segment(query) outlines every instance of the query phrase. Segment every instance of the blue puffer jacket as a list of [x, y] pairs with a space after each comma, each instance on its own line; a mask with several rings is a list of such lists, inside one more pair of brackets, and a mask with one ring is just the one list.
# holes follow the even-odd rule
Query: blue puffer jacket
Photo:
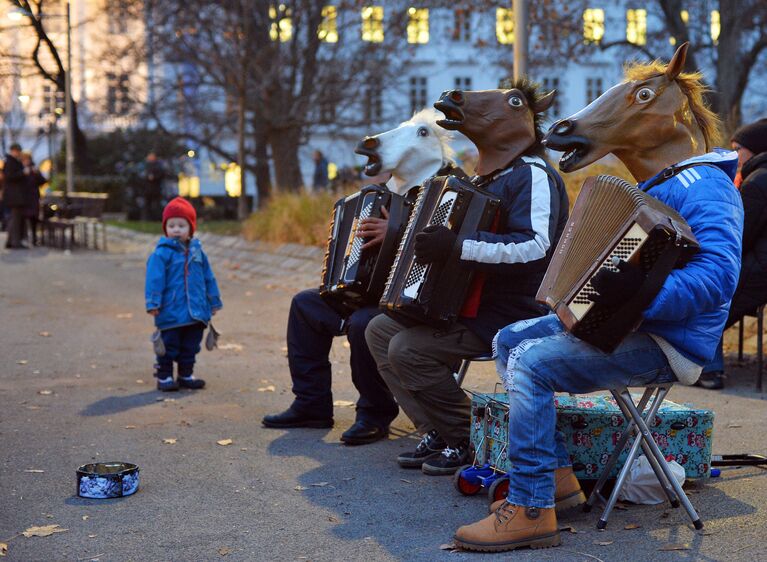
[[[740, 271], [743, 221], [743, 208], [740, 195], [732, 182], [737, 166], [737, 153], [729, 151], [718, 150], [680, 163], [676, 167], [692, 164], [705, 164], [689, 168], [650, 188], [647, 192], [679, 212], [689, 224], [700, 245], [700, 251], [682, 268], [673, 270], [659, 293], [646, 311], [640, 330], [662, 337], [684, 356], [699, 365], [705, 365], [714, 355], [727, 318], [731, 300], [736, 288]], [[653, 182], [654, 178], [637, 185], [640, 189]]]
[[155, 325], [162, 330], [192, 324], [199, 321], [208, 324], [212, 309], [219, 309], [223, 307], [216, 280], [200, 242], [193, 238], [187, 247], [176, 239], [161, 237], [155, 250], [148, 259], [145, 292], [146, 310], [159, 309], [159, 313], [155, 318]]

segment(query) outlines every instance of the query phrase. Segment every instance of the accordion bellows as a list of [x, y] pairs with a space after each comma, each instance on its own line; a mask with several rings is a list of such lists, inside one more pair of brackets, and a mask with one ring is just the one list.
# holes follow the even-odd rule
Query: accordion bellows
[[[620, 178], [603, 175], [587, 179], [576, 201], [571, 216], [556, 248], [536, 298], [554, 310], [566, 328], [576, 336], [607, 352], [612, 351], [642, 321], [642, 313], [656, 296], [672, 269], [686, 263], [699, 249], [698, 243], [686, 222], [675, 210]], [[595, 304], [588, 299], [595, 292], [590, 281], [602, 267], [614, 269], [621, 259], [639, 267], [646, 273], [645, 283], [635, 295], [628, 295], [624, 303], [613, 307]]]

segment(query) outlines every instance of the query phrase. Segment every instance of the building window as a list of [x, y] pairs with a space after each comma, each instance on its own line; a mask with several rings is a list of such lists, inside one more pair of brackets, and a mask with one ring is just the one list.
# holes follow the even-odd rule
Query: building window
[[365, 121], [370, 124], [374, 123], [378, 123], [382, 120], [383, 116], [382, 85], [379, 79], [373, 79], [369, 80], [365, 98], [365, 104], [364, 109]]
[[[128, 12], [128, 6], [124, 0], [107, 0], [105, 8], [108, 20], [107, 25], [108, 32], [111, 34], [125, 34], [128, 30], [128, 22], [130, 19]], [[48, 22], [58, 19], [59, 23], [64, 20], [61, 18], [49, 18]]]
[[506, 8], [497, 8], [496, 13], [496, 36], [499, 44], [514, 44], [514, 23], [513, 10]]
[[583, 13], [583, 25], [584, 43], [599, 43], [604, 35], [605, 30], [604, 21], [604, 11], [601, 9], [586, 9]]
[[467, 42], [471, 40], [471, 12], [467, 9], [454, 9], [454, 20], [453, 39], [456, 41]]
[[[542, 85], [545, 92], [549, 92], [553, 90], [559, 90], [560, 80], [559, 82], [559, 77], [544, 77]], [[561, 115], [561, 109], [560, 96], [558, 95], [554, 97], [554, 101], [550, 109], [552, 114], [556, 116]]]
[[324, 6], [321, 13], [322, 17], [323, 18], [318, 29], [318, 36], [321, 41], [329, 43], [334, 43], [338, 42], [337, 17], [337, 8], [334, 6]]
[[56, 88], [51, 84], [45, 82], [42, 86], [42, 104], [40, 112], [40, 116], [52, 114], [56, 108]]
[[128, 73], [106, 73], [107, 83], [106, 110], [109, 115], [126, 115], [130, 110], [131, 102], [129, 96], [129, 77]]
[[278, 6], [269, 6], [269, 16], [271, 21], [270, 34], [271, 41], [287, 42], [291, 40], [293, 31], [292, 26], [292, 11], [286, 6], [282, 4]]
[[472, 81], [471, 77], [454, 77], [454, 85], [455, 89], [460, 90], [472, 90]]
[[362, 9], [362, 40], [368, 42], [374, 42], [378, 43], [383, 42], [384, 36], [384, 8], [381, 6], [367, 6]]
[[647, 12], [643, 9], [628, 9], [626, 13], [626, 38], [628, 42], [638, 45], [646, 45], [646, 40]]
[[718, 44], [718, 40], [720, 33], [721, 29], [720, 12], [717, 10], [712, 10], [710, 17], [710, 33], [712, 40], [715, 45]]
[[408, 11], [408, 18], [407, 33], [408, 43], [413, 44], [426, 44], [429, 40], [429, 10], [425, 8], [420, 8], [410, 7]]
[[427, 89], [427, 77], [410, 77], [410, 97], [411, 113], [415, 113], [426, 107], [428, 102]]
[[589, 104], [603, 94], [603, 82], [602, 78], [586, 78], [586, 103]]

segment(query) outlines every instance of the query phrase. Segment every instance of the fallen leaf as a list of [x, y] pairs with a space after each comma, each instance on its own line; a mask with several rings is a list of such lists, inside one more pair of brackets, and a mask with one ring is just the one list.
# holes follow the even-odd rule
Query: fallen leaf
[[38, 469], [25, 469], [24, 472], [29, 473], [44, 473], [44, 470]]
[[273, 385], [269, 385], [265, 387], [259, 387], [257, 390], [260, 392], [274, 392], [276, 389], [277, 388]]
[[402, 479], [402, 478], [399, 480], [405, 483], [412, 484], [412, 481], [406, 479]]
[[248, 448], [244, 447], [241, 447], [240, 450], [243, 451], [248, 451]]
[[18, 360], [17, 363], [19, 365], [24, 365], [28, 364], [28, 360]]
[[339, 521], [336, 517], [332, 516], [328, 516], [328, 521], [335, 523], [338, 523]]
[[83, 515], [82, 518], [83, 521], [87, 521], [89, 518], [89, 516], [87, 515]]
[[35, 536], [44, 537], [49, 536], [53, 534], [67, 531], [68, 529], [61, 528], [59, 524], [51, 524], [53, 525], [41, 526], [34, 526], [27, 529], [22, 533], [25, 537], [29, 538]]
[[354, 406], [355, 403], [351, 401], [343, 400], [338, 400], [334, 401], [333, 406], [338, 407], [347, 407]]
[[32, 373], [35, 374], [40, 374], [41, 371], [39, 370], [33, 370]]
[[233, 442], [233, 440], [231, 439], [221, 439], [223, 440], [218, 440], [217, 443], [218, 445], [225, 446], [231, 445]]
[[742, 424], [736, 423], [731, 423], [726, 426], [729, 428], [741, 428], [743, 427]]
[[610, 545], [614, 543], [614, 541], [594, 541], [593, 544], [600, 546], [606, 546]]
[[30, 406], [26, 406], [26, 409], [31, 410], [40, 410], [41, 408], [41, 407], [33, 405], [28, 405]]
[[641, 525], [634, 523], [628, 523], [630, 524], [626, 524], [624, 527], [625, 530], [631, 530], [641, 528]]
[[263, 384], [269, 384], [270, 382], [270, 380], [266, 379], [262, 379], [259, 381]]
[[89, 534], [88, 537], [91, 538], [96, 538], [97, 536], [97, 534]]
[[164, 444], [175, 444], [177, 441], [177, 439], [175, 438], [167, 438], [163, 439], [163, 441]]
[[116, 316], [117, 319], [131, 319], [133, 316], [133, 314], [131, 313], [118, 313]]
[[5, 543], [0, 543], [0, 556], [6, 556], [8, 549], [8, 545]]
[[53, 391], [49, 390], [42, 390], [38, 391], [38, 394], [43, 395], [52, 395], [53, 393]]
[[134, 425], [127, 425], [126, 424], [125, 429], [134, 429], [137, 427]]
[[299, 491], [303, 491], [308, 489], [308, 487], [303, 486], [299, 485], [295, 487], [294, 490]]
[[690, 550], [690, 547], [688, 543], [673, 543], [662, 546], [657, 550], [661, 551], [679, 551]]
[[224, 350], [224, 351], [228, 350], [235, 351], [243, 351], [243, 345], [231, 342], [230, 342], [228, 343], [220, 344], [216, 347], [220, 350]]
[[577, 534], [578, 532], [574, 527], [570, 526], [560, 527], [559, 531], [564, 532], [568, 532], [572, 534]]
[[439, 548], [442, 550], [456, 550], [457, 546], [453, 542], [449, 543], [441, 544]]
[[228, 555], [231, 551], [231, 549], [227, 547], [222, 547], [218, 549], [218, 551], [219, 555], [224, 556]]
[[41, 331], [40, 333], [39, 331], [39, 336], [44, 337], [50, 337], [51, 335], [49, 332], [45, 331]]
[[135, 384], [145, 384], [145, 381], [141, 379], [137, 379], [135, 382], [137, 383]]
[[344, 477], [343, 480], [346, 481], [350, 481], [355, 479], [355, 477]]
[[318, 483], [314, 483], [310, 484], [311, 486], [318, 487], [324, 487], [328, 485], [330, 483], [328, 482], [316, 482]]

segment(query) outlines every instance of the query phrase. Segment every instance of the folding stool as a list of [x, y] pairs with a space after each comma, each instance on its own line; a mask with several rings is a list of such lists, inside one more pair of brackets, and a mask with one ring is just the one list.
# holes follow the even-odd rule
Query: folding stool
[[454, 374], [458, 386], [461, 387], [470, 365], [472, 361], [492, 361], [493, 359], [492, 354], [485, 354], [467, 358], [462, 360], [461, 365], [457, 373]]
[[763, 386], [762, 380], [763, 370], [763, 321], [765, 304], [756, 307], [756, 310], [745, 315], [739, 322], [739, 335], [738, 358], [739, 363], [743, 361], [744, 320], [745, 316], [755, 316], [757, 319], [757, 362], [758, 366], [757, 371], [756, 388], [758, 392], [762, 392]]
[[[633, 463], [637, 456], [641, 447], [672, 506], [678, 508], [681, 502], [696, 529], [702, 529], [703, 523], [680, 485], [674, 477], [660, 449], [653, 439], [646, 422], [653, 419], [674, 383], [647, 386], [639, 402], [635, 404], [626, 386], [611, 390], [618, 406], [629, 424], [616, 445], [598, 481], [584, 506], [584, 511], [589, 512], [598, 499], [607, 504], [597, 524], [598, 529], [606, 528], [608, 518], [615, 504]], [[606, 502], [601, 493], [610, 473], [617, 462], [620, 454], [631, 436], [635, 437], [625, 463], [618, 476], [613, 490]], [[648, 407], [651, 397], [653, 402]]]

